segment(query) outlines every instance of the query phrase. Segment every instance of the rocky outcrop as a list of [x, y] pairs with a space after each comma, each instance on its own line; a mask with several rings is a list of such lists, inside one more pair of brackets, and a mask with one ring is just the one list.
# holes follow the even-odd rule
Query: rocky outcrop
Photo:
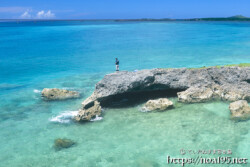
[[93, 106], [89, 108], [85, 109], [85, 108], [80, 109], [80, 110], [75, 118], [76, 121], [89, 121], [93, 118], [97, 116], [100, 116], [101, 114], [101, 107], [99, 102], [97, 101], [95, 101]]
[[75, 142], [69, 139], [65, 139], [57, 138], [59, 139], [55, 139], [54, 143], [54, 147], [56, 150], [60, 150], [66, 148], [68, 148], [76, 144]]
[[[206, 85], [203, 87], [192, 87], [184, 91], [180, 92], [177, 93], [178, 99], [180, 102], [189, 103], [193, 103], [204, 102], [216, 99], [227, 101], [235, 101], [243, 99], [249, 100], [250, 94], [248, 88], [244, 87], [243, 86], [242, 90], [238, 84], [236, 88], [232, 85], [230, 85], [226, 84], [221, 86], [217, 84], [213, 84], [211, 85]], [[244, 92], [244, 90], [247, 90], [247, 92]]]
[[192, 87], [186, 90], [187, 91], [179, 92], [177, 93], [178, 97], [178, 99], [180, 102], [189, 103], [205, 102], [211, 100], [213, 97], [213, 92], [211, 88], [206, 88], [204, 87], [200, 88], [194, 87]]
[[143, 106], [142, 110], [145, 111], [164, 111], [164, 110], [173, 108], [173, 102], [166, 98], [161, 98], [154, 100], [150, 100], [146, 102], [147, 103]]
[[97, 100], [101, 102], [118, 95], [124, 95], [124, 97], [129, 93], [134, 93], [150, 91], [162, 90], [166, 91], [166, 95], [168, 95], [168, 91], [175, 90], [179, 92], [192, 88], [193, 91], [196, 88], [204, 90], [202, 94], [207, 91], [211, 93], [208, 88], [212, 89], [213, 95], [226, 100], [244, 99], [248, 100], [250, 96], [250, 83], [248, 82], [250, 79], [250, 68], [248, 67], [243, 68], [237, 67], [225, 67], [219, 68], [213, 67], [215, 68], [197, 69], [188, 69], [184, 68], [178, 69], [162, 69], [144, 70], [133, 72], [122, 71], [118, 73], [114, 73], [106, 75], [101, 81], [97, 83], [94, 93], [82, 103], [85, 107]]
[[249, 106], [247, 101], [245, 100], [241, 100], [231, 103], [230, 104], [229, 108], [231, 112], [231, 116], [234, 118], [241, 119], [249, 119], [250, 117], [250, 106]]
[[177, 92], [180, 101], [189, 103], [192, 102], [203, 102], [217, 98], [223, 100], [233, 101], [238, 100], [250, 100], [250, 67], [223, 67], [219, 68], [213, 67], [212, 68], [198, 69], [189, 69], [185, 68], [175, 69], [160, 69], [144, 70], [133, 72], [123, 71], [106, 75], [101, 81], [96, 84], [95, 90], [92, 95], [83, 102], [83, 110], [87, 109], [93, 106], [95, 101], [99, 101], [101, 106], [109, 106], [113, 104], [109, 102], [122, 101], [125, 99], [130, 99], [138, 95], [140, 96], [137, 98], [155, 95], [159, 97], [152, 97], [155, 98], [174, 96], [177, 96]]
[[43, 98], [43, 99], [48, 100], [61, 100], [73, 98], [77, 98], [81, 96], [80, 95], [79, 93], [75, 91], [71, 91], [62, 89], [52, 88], [44, 88], [42, 92], [41, 93], [41, 94]]
[[222, 92], [221, 97], [222, 100], [231, 101], [235, 101], [243, 99], [250, 101], [250, 97], [249, 92], [244, 92], [245, 89], [241, 89], [243, 90], [239, 89], [237, 91], [237, 89], [235, 90], [234, 88], [230, 88], [232, 89], [225, 90]]

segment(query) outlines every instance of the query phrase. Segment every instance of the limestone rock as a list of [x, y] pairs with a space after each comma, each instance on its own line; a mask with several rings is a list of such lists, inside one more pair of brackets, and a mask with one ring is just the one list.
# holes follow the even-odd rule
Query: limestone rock
[[203, 85], [205, 86], [199, 88], [197, 87], [192, 87], [186, 90], [187, 91], [179, 92], [177, 94], [179, 102], [190, 103], [204, 102], [209, 101], [215, 99], [219, 99], [227, 101], [247, 100], [249, 100], [250, 95], [250, 91], [245, 87], [250, 86], [250, 85], [240, 85], [242, 86], [236, 85], [225, 84], [223, 85], [214, 84], [210, 85]]
[[213, 84], [209, 86], [213, 92], [213, 99], [221, 99], [222, 93], [223, 95], [223, 91], [222, 87], [217, 84]]
[[[135, 94], [144, 91], [155, 91], [164, 90], [167, 96], [168, 90], [173, 91], [180, 92], [180, 97], [181, 101], [201, 102], [216, 98], [232, 101], [244, 99], [250, 101], [250, 67], [224, 67], [220, 68], [212, 67], [211, 68], [199, 69], [190, 69], [184, 68], [174, 69], [161, 69], [143, 70], [135, 72], [122, 71], [118, 73], [107, 74], [101, 81], [97, 83], [93, 94], [83, 102], [83, 106], [91, 106], [97, 100], [103, 104], [108, 101], [113, 101], [117, 96], [125, 98], [129, 94]], [[195, 98], [193, 100], [189, 99], [193, 97]], [[188, 90], [187, 92], [182, 92], [182, 91]]]
[[[215, 67], [210, 67], [212, 68], [196, 69], [179, 68], [165, 69], [159, 69], [143, 70], [134, 72], [122, 71], [115, 73], [105, 75], [103, 79], [96, 84], [93, 94], [82, 103], [83, 106], [75, 120], [89, 120], [96, 115], [91, 111], [96, 101], [100, 102], [102, 106], [108, 107], [113, 104], [115, 100], [126, 99], [131, 99], [131, 97], [145, 93], [148, 95], [160, 94], [160, 96], [155, 96], [151, 98], [165, 97], [171, 95], [178, 95], [179, 102], [191, 103], [200, 102], [204, 102], [215, 99], [220, 99], [229, 101], [244, 100], [250, 101], [250, 67], [223, 67], [219, 68]], [[98, 106], [94, 111], [101, 111]]]
[[213, 92], [211, 88], [190, 88], [185, 91], [181, 92], [179, 92], [177, 93], [178, 97], [178, 99], [180, 102], [189, 103], [205, 102], [211, 100], [213, 97]]
[[66, 148], [68, 148], [74, 145], [75, 144], [77, 144], [75, 142], [69, 139], [65, 139], [57, 138], [59, 139], [55, 139], [54, 143], [54, 147], [56, 150], [60, 150]]
[[101, 107], [99, 102], [97, 101], [95, 101], [93, 106], [86, 109], [87, 108], [83, 108], [79, 110], [78, 114], [75, 118], [76, 121], [89, 121], [93, 118], [97, 116], [100, 116], [101, 114]]
[[232, 103], [230, 103], [229, 109], [230, 109], [232, 117], [235, 118], [247, 119], [250, 118], [250, 107], [247, 102], [246, 100], [238, 100], [240, 101], [236, 101]]
[[47, 100], [61, 100], [73, 98], [77, 98], [81, 96], [80, 95], [79, 93], [75, 91], [71, 91], [62, 89], [52, 88], [44, 88], [41, 94], [44, 99]]
[[152, 111], [154, 110], [159, 111], [163, 111], [167, 109], [173, 108], [173, 102], [169, 100], [166, 98], [158, 98], [160, 99], [152, 100], [147, 101], [143, 108], [143, 110], [148, 111]]
[[244, 97], [244, 93], [243, 93], [239, 91], [227, 91], [223, 92], [221, 96], [222, 100], [231, 101], [235, 101], [243, 99], [246, 99]]

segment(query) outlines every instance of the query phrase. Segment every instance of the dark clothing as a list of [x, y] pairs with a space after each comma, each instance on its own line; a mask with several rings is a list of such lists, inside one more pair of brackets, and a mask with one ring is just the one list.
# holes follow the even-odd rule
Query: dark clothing
[[119, 61], [116, 57], [115, 65], [116, 63], [116, 71], [119, 71]]

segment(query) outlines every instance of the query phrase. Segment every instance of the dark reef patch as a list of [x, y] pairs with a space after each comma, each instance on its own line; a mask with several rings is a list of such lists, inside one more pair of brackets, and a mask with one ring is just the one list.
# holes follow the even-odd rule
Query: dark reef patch
[[55, 151], [56, 150], [58, 151], [62, 149], [68, 148], [76, 144], [77, 143], [69, 139], [65, 139], [57, 138], [59, 139], [55, 139], [54, 144]]

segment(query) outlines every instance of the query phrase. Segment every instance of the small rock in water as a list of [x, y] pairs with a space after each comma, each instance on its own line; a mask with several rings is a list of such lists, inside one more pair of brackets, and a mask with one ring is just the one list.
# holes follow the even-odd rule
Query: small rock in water
[[98, 101], [95, 101], [93, 106], [87, 109], [81, 109], [75, 118], [76, 121], [89, 121], [93, 118], [97, 116], [97, 117], [101, 115], [101, 110], [102, 112], [100, 104]]
[[55, 139], [54, 143], [54, 147], [56, 150], [60, 150], [66, 148], [68, 148], [76, 144], [77, 143], [69, 139], [65, 139], [57, 138], [59, 139]]
[[147, 101], [147, 102], [142, 109], [142, 110], [147, 111], [151, 111], [155, 110], [159, 111], [163, 111], [167, 109], [173, 108], [173, 102], [169, 100], [166, 98], [158, 98], [160, 99], [152, 100]]
[[73, 98], [77, 98], [81, 96], [80, 95], [79, 93], [75, 91], [71, 91], [62, 89], [52, 88], [53, 89], [48, 88], [44, 88], [41, 94], [44, 99], [47, 100], [61, 100]]
[[246, 120], [250, 118], [250, 106], [249, 106], [247, 101], [245, 100], [241, 100], [231, 103], [230, 104], [229, 108], [231, 112], [231, 116], [235, 119], [244, 120]]

